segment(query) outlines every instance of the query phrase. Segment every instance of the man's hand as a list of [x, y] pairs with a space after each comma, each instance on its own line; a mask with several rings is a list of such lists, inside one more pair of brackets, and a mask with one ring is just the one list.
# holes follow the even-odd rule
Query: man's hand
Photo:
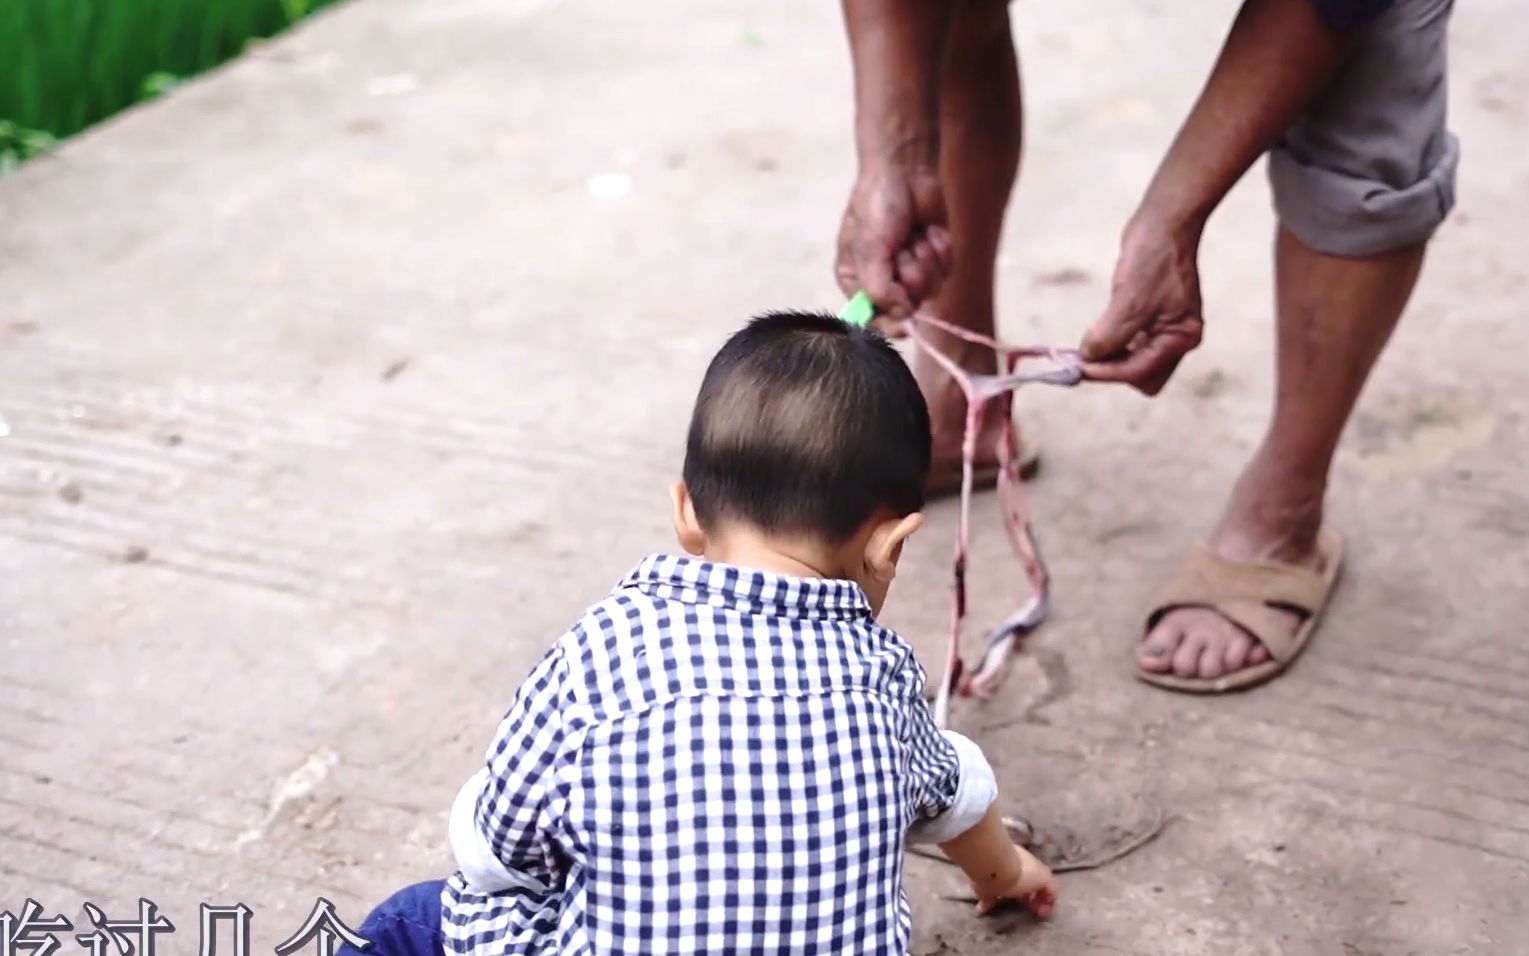
[[1004, 902], [1013, 901], [1021, 903], [1040, 919], [1048, 918], [1057, 900], [1057, 885], [1052, 871], [1027, 850], [1016, 845], [1015, 849], [1020, 856], [1020, 872], [1018, 877], [1006, 885], [992, 888], [979, 893], [977, 907], [978, 915], [987, 915]]
[[1111, 302], [1082, 342], [1085, 374], [1096, 380], [1127, 382], [1150, 396], [1161, 390], [1185, 355], [1199, 344], [1203, 330], [1196, 258], [1201, 230], [1206, 220], [1255, 160], [1277, 141], [1342, 66], [1358, 35], [1357, 31], [1339, 32], [1322, 23], [1316, 4], [1283, 0], [1244, 0], [1209, 79], [1154, 176], [1132, 225], [1127, 230], [1113, 281]]
[[895, 321], [911, 315], [922, 301], [934, 295], [950, 272], [953, 250], [946, 224], [944, 201], [937, 173], [932, 169], [895, 169], [863, 170], [855, 183], [839, 231], [835, 269], [836, 280], [847, 297], [862, 288], [878, 307], [878, 312], [895, 320], [888, 332], [898, 333]]
[[1127, 228], [1112, 281], [1111, 298], [1102, 316], [1085, 335], [1080, 346], [1085, 377], [1096, 381], [1128, 383], [1146, 395], [1155, 395], [1163, 388], [1185, 355], [1201, 343], [1203, 327], [1197, 260], [1199, 229], [1168, 229], [1150, 220], [1137, 220]]
[[939, 178], [939, 91], [941, 67], [954, 4], [912, 0], [841, 0], [854, 71], [856, 153], [859, 171], [839, 231], [834, 276], [847, 297], [863, 289], [878, 308], [883, 330], [895, 335], [899, 330], [885, 327], [907, 317], [940, 286], [950, 268], [951, 248]]

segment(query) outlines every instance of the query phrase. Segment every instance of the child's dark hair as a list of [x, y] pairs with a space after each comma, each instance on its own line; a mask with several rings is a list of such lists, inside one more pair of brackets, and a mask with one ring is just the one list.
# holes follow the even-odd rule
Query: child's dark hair
[[713, 359], [703, 379], [689, 430], [683, 476], [702, 526], [734, 519], [771, 534], [805, 534], [842, 544], [881, 508], [902, 516], [922, 509], [931, 457], [930, 423], [926, 404], [906, 363], [881, 335], [827, 315], [798, 312], [773, 312], [757, 317], [730, 338]]

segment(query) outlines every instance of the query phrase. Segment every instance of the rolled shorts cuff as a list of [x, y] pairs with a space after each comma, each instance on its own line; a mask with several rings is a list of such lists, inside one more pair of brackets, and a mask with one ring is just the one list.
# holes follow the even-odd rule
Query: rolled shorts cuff
[[1404, 188], [1300, 159], [1281, 146], [1270, 152], [1268, 170], [1276, 211], [1282, 225], [1308, 246], [1323, 254], [1358, 257], [1383, 254], [1429, 239], [1454, 208], [1460, 151], [1457, 137], [1445, 133], [1437, 160], [1418, 181]]

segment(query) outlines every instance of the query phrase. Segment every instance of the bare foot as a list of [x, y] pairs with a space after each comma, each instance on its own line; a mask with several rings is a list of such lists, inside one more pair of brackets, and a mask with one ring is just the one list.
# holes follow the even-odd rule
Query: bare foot
[[[1290, 489], [1290, 482], [1261, 474], [1256, 462], [1239, 482], [1227, 510], [1208, 545], [1214, 553], [1230, 561], [1275, 561], [1319, 569], [1318, 535], [1321, 524], [1322, 491], [1298, 493]], [[1136, 656], [1137, 665], [1143, 672], [1212, 679], [1270, 660], [1269, 650], [1254, 637], [1216, 611], [1206, 608], [1180, 608], [1167, 612], [1141, 643]], [[1301, 613], [1282, 612], [1293, 635], [1303, 619]]]

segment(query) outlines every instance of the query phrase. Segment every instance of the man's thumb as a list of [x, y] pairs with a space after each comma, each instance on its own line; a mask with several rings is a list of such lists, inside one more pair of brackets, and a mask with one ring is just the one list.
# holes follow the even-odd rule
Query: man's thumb
[[1135, 333], [1135, 324], [1129, 320], [1130, 312], [1116, 299], [1112, 298], [1100, 318], [1084, 333], [1079, 346], [1081, 357], [1088, 362], [1106, 361], [1125, 352]]
[[876, 305], [879, 312], [896, 319], [906, 318], [913, 311], [911, 302], [906, 291], [895, 280], [891, 261], [881, 257], [862, 258], [861, 266], [858, 270], [863, 289]]

